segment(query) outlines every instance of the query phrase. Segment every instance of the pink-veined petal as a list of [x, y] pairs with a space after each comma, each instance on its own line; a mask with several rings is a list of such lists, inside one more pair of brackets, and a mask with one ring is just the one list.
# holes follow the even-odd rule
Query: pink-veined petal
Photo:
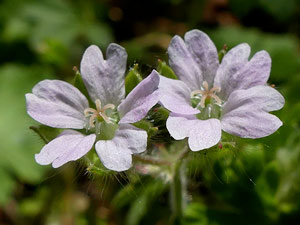
[[84, 115], [84, 109], [89, 107], [88, 102], [85, 96], [76, 88], [70, 84], [66, 82], [57, 80], [44, 80], [40, 82], [33, 88], [32, 93], [26, 94], [27, 111], [30, 116], [37, 121], [48, 126], [59, 128], [66, 128], [81, 129], [85, 127], [86, 123], [86, 119]]
[[126, 50], [122, 47], [118, 45], [113, 43], [108, 46], [106, 53], [106, 60], [103, 59], [103, 55], [101, 51], [97, 46], [93, 45], [88, 48], [85, 52], [82, 59], [81, 64], [81, 74], [90, 96], [93, 101], [100, 99], [103, 105], [108, 104], [112, 104], [119, 105], [122, 99], [124, 99], [125, 95], [124, 79], [126, 67], [127, 59], [127, 55]]
[[121, 124], [115, 135], [115, 137], [111, 140], [101, 140], [96, 143], [95, 147], [98, 155], [101, 161], [105, 167], [111, 170], [118, 171], [123, 171], [127, 170], [131, 167], [132, 159], [132, 154], [140, 153], [146, 150], [147, 144], [147, 132], [128, 124]]
[[189, 50], [200, 69], [202, 73], [203, 81], [207, 81], [210, 87], [211, 86], [212, 87], [215, 75], [217, 70], [219, 66], [219, 62], [218, 53], [216, 48], [214, 44], [207, 34], [199, 30], [192, 30], [186, 33], [184, 38]]
[[194, 127], [193, 128], [190, 133], [189, 140], [188, 139], [189, 146], [192, 151], [197, 151], [210, 148], [211, 147], [215, 145], [220, 141], [221, 137], [221, 124], [219, 120], [217, 119], [209, 119], [205, 120], [198, 120]]
[[183, 81], [193, 90], [195, 90], [200, 89], [203, 80], [201, 71], [194, 59], [194, 56], [191, 54], [182, 38], [176, 35], [172, 39], [170, 44], [168, 48], [169, 63], [172, 68], [179, 79]]
[[187, 85], [183, 82], [179, 80], [176, 80], [160, 76], [159, 90], [160, 96], [160, 103], [166, 108], [172, 112], [182, 114], [196, 114], [200, 112], [199, 110], [192, 107], [190, 97], [191, 99], [191, 91]]
[[222, 61], [217, 71], [216, 76], [214, 82], [214, 86], [222, 87], [219, 95], [223, 98], [226, 99], [228, 96], [228, 92], [226, 88], [228, 87], [230, 88], [233, 76], [236, 73], [248, 63], [249, 55], [250, 57], [250, 52], [251, 50], [249, 45], [245, 43], [243, 43], [236, 46], [226, 53], [222, 60]]
[[219, 120], [217, 119], [200, 120], [193, 116], [186, 116], [178, 114], [171, 114], [167, 121], [167, 128], [170, 134], [174, 139], [179, 140], [183, 139], [188, 137], [189, 148], [193, 151], [197, 151], [209, 148], [215, 145], [220, 141], [221, 137], [221, 125]]
[[277, 117], [267, 112], [272, 111], [278, 110], [282, 108], [284, 104], [284, 98], [278, 91], [273, 88], [266, 86], [257, 86], [244, 90], [237, 90], [232, 92], [223, 108], [221, 123], [222, 121], [222, 129], [227, 132], [241, 137], [248, 138], [258, 138], [267, 136], [275, 132], [282, 124], [282, 123]]
[[154, 69], [151, 74], [136, 86], [129, 94], [123, 102], [119, 105], [118, 109], [121, 119], [119, 123], [134, 123], [144, 118], [149, 110], [159, 101], [159, 94], [158, 89], [159, 79], [159, 75]]
[[225, 114], [221, 120], [222, 125], [222, 129], [226, 132], [244, 138], [253, 138], [251, 139], [259, 138], [271, 135], [273, 133], [277, 130], [282, 126], [282, 122], [275, 116], [262, 110], [250, 111], [246, 107], [242, 107]]
[[[245, 48], [242, 56], [231, 57], [231, 62], [235, 62], [236, 67], [230, 67], [219, 67], [224, 69], [219, 71], [218, 77], [223, 80], [220, 84], [221, 88], [221, 96], [225, 101], [233, 91], [241, 89], [247, 89], [259, 85], [265, 85], [269, 77], [271, 66], [271, 59], [269, 55], [266, 51], [262, 51], [258, 52], [252, 57], [250, 61], [245, 64], [245, 59], [248, 54], [248, 48], [244, 47]], [[218, 82], [216, 79], [216, 86]]]
[[267, 112], [274, 111], [281, 109], [284, 105], [285, 101], [283, 96], [275, 89], [271, 87], [267, 86], [257, 86], [244, 90], [237, 90], [231, 93], [229, 97], [227, 102], [224, 104], [223, 108], [222, 113], [225, 114], [240, 107], [246, 107], [250, 110], [263, 110]]
[[171, 136], [176, 140], [181, 140], [189, 136], [190, 132], [195, 125], [198, 119], [193, 115], [187, 116], [189, 115], [184, 115], [172, 113], [170, 113], [170, 115], [167, 120], [166, 122], [166, 126]]
[[94, 143], [96, 138], [96, 134], [91, 134], [86, 136], [76, 131], [68, 130], [62, 133], [61, 135], [54, 139], [43, 147], [40, 153], [35, 155], [36, 162], [42, 165], [47, 165], [52, 163], [52, 166], [55, 168], [59, 167], [70, 161], [74, 161], [84, 156], [92, 147]]

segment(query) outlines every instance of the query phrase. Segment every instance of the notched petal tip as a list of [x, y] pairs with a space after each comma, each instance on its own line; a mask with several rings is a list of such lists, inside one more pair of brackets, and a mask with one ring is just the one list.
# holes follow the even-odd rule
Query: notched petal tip
[[[243, 50], [243, 51], [248, 53], [248, 51], [250, 55], [251, 50], [251, 46], [247, 43], [241, 43], [237, 45], [230, 50], [230, 51], [239, 50]], [[245, 55], [247, 55], [246, 53]]]
[[109, 51], [116, 50], [124, 51], [126, 54], [126, 49], [122, 46], [116, 43], [110, 43], [107, 48]]
[[171, 40], [169, 45], [167, 51], [168, 54], [172, 54], [173, 52], [178, 51], [183, 47], [181, 46], [185, 46], [184, 40], [179, 36], [177, 35], [175, 35]]
[[191, 30], [185, 33], [184, 37], [185, 41], [187, 39], [189, 39], [193, 37], [203, 37], [208, 38], [211, 42], [211, 40], [208, 35], [204, 32], [200, 30], [196, 29], [192, 29], [194, 30]]
[[121, 57], [125, 62], [127, 59], [128, 55], [125, 48], [115, 43], [110, 43], [108, 47], [107, 46], [106, 55], [107, 59], [111, 59], [110, 58], [115, 56], [119, 61]]
[[241, 43], [230, 49], [224, 56], [222, 61], [228, 59], [228, 61], [224, 63], [229, 63], [241, 61], [241, 62], [243, 61], [246, 63], [249, 59], [250, 54], [251, 52], [251, 48], [249, 44], [245, 43]]
[[104, 59], [103, 54], [98, 47], [93, 45], [88, 48], [85, 52], [82, 58], [80, 68], [82, 77], [90, 97], [94, 102], [97, 98], [102, 100], [104, 105], [109, 103], [113, 104], [118, 105], [124, 97], [125, 95], [124, 77], [126, 69], [127, 57], [126, 51], [123, 47], [113, 43], [107, 47], [106, 52], [106, 59]]
[[95, 55], [99, 55], [103, 57], [102, 51], [101, 50], [98, 46], [94, 45], [90, 45], [84, 52], [83, 56], [82, 57], [81, 63], [81, 67], [83, 66], [82, 64], [87, 62], [86, 60], [90, 57], [94, 56]]
[[[127, 58], [128, 56], [125, 48], [115, 43], [111, 43], [107, 48], [106, 53], [106, 62], [108, 63], [108, 67], [111, 71], [111, 73], [113, 73], [111, 76], [115, 76], [116, 70], [123, 71], [119, 73], [123, 75], [119, 78], [122, 78], [118, 81], [116, 78], [115, 81], [116, 83], [120, 82], [124, 83], [125, 71], [126, 70]], [[122, 84], [123, 86], [125, 85], [123, 84]]]

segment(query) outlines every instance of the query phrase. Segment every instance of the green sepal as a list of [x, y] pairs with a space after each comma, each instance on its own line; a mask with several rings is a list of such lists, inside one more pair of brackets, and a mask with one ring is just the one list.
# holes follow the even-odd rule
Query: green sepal
[[81, 93], [85, 95], [89, 101], [90, 101], [88, 92], [84, 83], [82, 77], [80, 73], [76, 67], [73, 68], [73, 69], [75, 72], [76, 73], [75, 76], [73, 83], [73, 85], [81, 91]]
[[88, 152], [82, 159], [82, 161], [85, 165], [86, 167], [86, 171], [93, 175], [99, 176], [101, 177], [105, 177], [107, 176], [116, 174], [116, 172], [105, 168], [101, 162], [98, 155], [93, 147], [93, 150]]
[[141, 120], [141, 121], [134, 123], [133, 125], [138, 128], [145, 130], [147, 133], [149, 138], [151, 138], [153, 136], [158, 132], [158, 128], [154, 126], [153, 125], [150, 121], [145, 120]]
[[226, 44], [224, 44], [222, 49], [218, 52], [219, 61], [221, 62], [223, 58], [227, 52], [228, 48]]
[[114, 137], [117, 130], [119, 126], [117, 124], [111, 123], [102, 122], [100, 127], [100, 131], [99, 140], [110, 140], [114, 138], [112, 137]]
[[163, 121], [167, 120], [167, 119], [169, 116], [169, 111], [166, 109], [162, 107], [156, 107], [158, 108], [154, 108], [152, 115], [152, 117], [150, 117], [156, 121], [160, 121], [165, 120]]
[[49, 127], [44, 125], [41, 125], [37, 126], [30, 126], [30, 129], [34, 131], [35, 133], [39, 135], [39, 136], [45, 143], [46, 144], [48, 143], [55, 138], [61, 133], [62, 129], [54, 128]]
[[168, 66], [166, 62], [162, 61], [159, 58], [158, 63], [158, 65], [157, 70], [159, 74], [168, 78], [174, 79], [178, 79], [173, 70]]
[[134, 65], [130, 70], [126, 76], [125, 81], [125, 85], [126, 97], [135, 87], [136, 86], [142, 81], [142, 77], [139, 72], [138, 69], [138, 64], [134, 64]]
[[198, 105], [200, 100], [195, 98], [191, 98], [191, 104], [194, 109], [197, 105]]

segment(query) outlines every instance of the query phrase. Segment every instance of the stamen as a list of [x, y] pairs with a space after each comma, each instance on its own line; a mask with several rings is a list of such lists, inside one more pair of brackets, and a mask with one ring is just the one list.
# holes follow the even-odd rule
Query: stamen
[[212, 87], [214, 88], [210, 89], [211, 94], [212, 93], [217, 92], [218, 94], [221, 90], [221, 88], [219, 87]]
[[204, 81], [203, 84], [202, 84], [205, 90], [205, 91], [209, 91], [209, 87], [207, 81]]
[[202, 90], [196, 90], [191, 92], [191, 97], [195, 97], [193, 96], [200, 94], [202, 95], [206, 92]]
[[106, 110], [111, 109], [115, 109], [115, 105], [111, 104], [108, 104], [101, 108], [101, 101], [98, 99], [95, 101], [96, 109], [90, 108], [86, 108], [84, 111], [84, 115], [87, 117], [89, 117], [89, 127], [93, 128], [94, 126], [95, 128], [95, 121], [97, 121], [97, 119], [102, 119], [107, 123], [112, 123], [113, 119], [106, 115]]
[[108, 104], [106, 105], [101, 109], [104, 111], [108, 109], [112, 109], [112, 111], [115, 107], [116, 106], [112, 104]]
[[96, 108], [99, 113], [101, 110], [101, 102], [98, 98], [95, 102]]
[[99, 113], [100, 115], [106, 123], [112, 123], [112, 121], [110, 121], [109, 117], [106, 117], [108, 116], [103, 113], [101, 112]]
[[97, 111], [96, 110], [91, 108], [88, 108], [84, 110], [84, 113], [86, 117], [90, 115], [91, 114], [97, 114]]
[[191, 98], [198, 98], [200, 97], [201, 99], [197, 106], [196, 107], [197, 109], [200, 105], [201, 108], [205, 108], [205, 105], [206, 99], [213, 98], [216, 102], [216, 103], [220, 105], [222, 104], [222, 100], [215, 94], [221, 91], [221, 88], [219, 87], [214, 87], [210, 89], [209, 90], [209, 86], [207, 82], [208, 81], [203, 81], [202, 85], [203, 87], [203, 89], [201, 90], [195, 90], [191, 92]]
[[98, 116], [94, 114], [94, 115], [91, 116], [89, 122], [89, 126], [93, 128], [94, 126], [95, 128], [95, 126], [94, 122], [97, 117]]
[[209, 95], [216, 100], [214, 101], [218, 102], [216, 103], [220, 105], [222, 104], [222, 100], [216, 95], [214, 94]]
[[208, 94], [204, 94], [201, 98], [200, 105], [202, 108], [205, 108], [205, 101], [208, 96], [206, 95]]

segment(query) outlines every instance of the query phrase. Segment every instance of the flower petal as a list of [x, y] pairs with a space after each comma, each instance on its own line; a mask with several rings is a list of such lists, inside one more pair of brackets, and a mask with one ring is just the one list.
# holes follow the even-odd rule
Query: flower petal
[[172, 112], [182, 114], [196, 114], [200, 112], [199, 110], [192, 107], [190, 102], [191, 92], [191, 91], [187, 85], [183, 82], [179, 80], [176, 80], [160, 76], [159, 90], [160, 96], [160, 103], [166, 108]]
[[254, 138], [252, 139], [264, 137], [272, 134], [282, 126], [282, 122], [275, 116], [264, 111], [250, 111], [245, 108], [239, 108], [225, 115], [224, 116], [221, 121], [222, 125], [222, 129], [226, 132], [244, 138]]
[[185, 34], [185, 41], [188, 47], [189, 52], [192, 54], [194, 59], [197, 63], [202, 73], [203, 80], [208, 82], [209, 85], [212, 86], [216, 72], [219, 66], [218, 52], [214, 44], [211, 40], [207, 34], [199, 30], [191, 30]]
[[256, 86], [245, 90], [237, 90], [231, 93], [229, 97], [227, 102], [224, 104], [222, 112], [223, 112], [223, 115], [227, 113], [240, 107], [246, 107], [250, 110], [261, 110], [269, 112], [274, 111], [281, 109], [284, 105], [285, 101], [283, 96], [275, 89], [271, 87], [267, 86]]
[[36, 162], [42, 165], [47, 165], [52, 163], [52, 166], [55, 168], [59, 167], [66, 163], [70, 161], [74, 161], [80, 158], [86, 154], [92, 147], [94, 143], [96, 138], [96, 134], [93, 134], [86, 136], [76, 131], [66, 130], [61, 135], [50, 142], [43, 147], [40, 153], [35, 155]]
[[274, 89], [270, 87], [266, 86], [256, 86], [258, 87], [253, 87], [246, 90], [239, 90], [232, 92], [223, 108], [223, 115], [221, 121], [223, 130], [234, 135], [246, 138], [258, 138], [267, 136], [275, 132], [283, 123], [275, 116], [266, 112], [278, 110], [282, 108], [284, 104], [284, 99], [280, 93]]
[[214, 83], [214, 86], [222, 87], [221, 90], [220, 96], [224, 98], [225, 100], [228, 96], [227, 95], [227, 87], [230, 87], [232, 76], [247, 64], [251, 50], [249, 45], [245, 43], [238, 45], [230, 50], [223, 58], [220, 66], [217, 71]]
[[166, 126], [170, 134], [174, 139], [179, 140], [183, 139], [186, 137], [190, 138], [188, 140], [189, 146], [192, 151], [197, 151], [209, 148], [215, 145], [220, 141], [221, 137], [221, 125], [219, 120], [217, 119], [200, 120], [193, 116], [185, 116], [178, 114], [171, 114], [167, 120]]
[[210, 119], [206, 120], [198, 120], [193, 129], [191, 130], [188, 142], [189, 146], [192, 151], [197, 151], [210, 148], [211, 147], [215, 145], [220, 141], [221, 137], [221, 124], [219, 120], [217, 119]]
[[97, 46], [93, 45], [88, 48], [85, 52], [82, 59], [81, 64], [81, 69], [82, 77], [92, 100], [100, 99], [103, 105], [108, 104], [113, 104], [118, 105], [125, 96], [124, 77], [125, 72], [126, 68], [127, 56], [126, 50], [122, 47], [118, 45], [113, 43], [108, 46], [106, 53], [106, 60], [104, 60], [101, 50]]
[[269, 77], [271, 66], [271, 59], [269, 55], [266, 51], [260, 51], [255, 54], [249, 62], [248, 62], [236, 72], [233, 71], [226, 76], [226, 81], [221, 84], [221, 89], [224, 91], [222, 96], [224, 100], [229, 97], [230, 93], [235, 90], [242, 89], [247, 89], [259, 85], [265, 85]]
[[176, 140], [181, 140], [189, 136], [190, 132], [195, 125], [196, 121], [198, 120], [194, 115], [190, 115], [190, 116], [172, 113], [171, 112], [166, 122], [166, 126], [171, 136]]
[[185, 43], [182, 39], [182, 38], [176, 35], [172, 39], [170, 44], [168, 48], [169, 62], [170, 65], [179, 79], [185, 82], [192, 90], [197, 90], [198, 88], [199, 90], [202, 85], [203, 78], [202, 77], [202, 73], [199, 67], [196, 62], [195, 63], [194, 57], [189, 51]]
[[140, 153], [146, 150], [147, 144], [147, 132], [128, 124], [121, 124], [115, 135], [115, 137], [111, 140], [101, 140], [96, 143], [95, 147], [99, 157], [105, 167], [112, 170], [117, 171], [123, 171], [127, 170], [131, 167], [132, 159], [132, 154]]
[[119, 105], [118, 109], [121, 119], [119, 123], [134, 123], [140, 120], [145, 117], [148, 111], [158, 102], [159, 98], [158, 88], [159, 80], [159, 75], [154, 69], [151, 74], [145, 79], [136, 86], [129, 94], [123, 102]]
[[86, 119], [84, 115], [84, 109], [89, 107], [88, 102], [85, 96], [76, 88], [70, 84], [66, 82], [57, 80], [45, 80], [40, 82], [33, 88], [32, 93], [26, 95], [27, 112], [32, 118], [41, 123], [51, 127], [60, 128], [66, 128], [81, 129], [85, 127], [86, 123]]

